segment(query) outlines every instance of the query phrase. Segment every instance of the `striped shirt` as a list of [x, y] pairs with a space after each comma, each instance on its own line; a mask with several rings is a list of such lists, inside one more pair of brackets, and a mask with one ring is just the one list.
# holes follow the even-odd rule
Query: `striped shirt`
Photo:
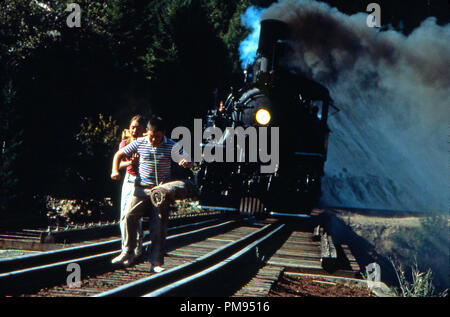
[[131, 143], [122, 149], [129, 158], [134, 153], [139, 154], [139, 161], [138, 174], [135, 182], [147, 186], [154, 186], [170, 180], [171, 168], [171, 151], [177, 145], [174, 141], [165, 137], [157, 147], [151, 145], [147, 137], [141, 137]]

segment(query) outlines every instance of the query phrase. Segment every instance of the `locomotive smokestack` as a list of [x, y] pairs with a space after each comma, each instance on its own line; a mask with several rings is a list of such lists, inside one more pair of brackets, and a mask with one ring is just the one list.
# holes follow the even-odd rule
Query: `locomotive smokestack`
[[267, 72], [270, 70], [269, 67], [273, 68], [273, 67], [277, 65], [273, 65], [273, 61], [278, 59], [276, 58], [274, 50], [277, 45], [277, 42], [287, 39], [289, 32], [288, 24], [279, 20], [270, 19], [260, 21], [261, 27], [257, 54], [267, 60], [267, 65], [262, 65], [261, 70]]
[[273, 51], [273, 47], [276, 41], [286, 39], [288, 35], [288, 24], [283, 21], [272, 19], [261, 20], [260, 24], [261, 24], [259, 41], [258, 48], [258, 53], [265, 57], [270, 57]]

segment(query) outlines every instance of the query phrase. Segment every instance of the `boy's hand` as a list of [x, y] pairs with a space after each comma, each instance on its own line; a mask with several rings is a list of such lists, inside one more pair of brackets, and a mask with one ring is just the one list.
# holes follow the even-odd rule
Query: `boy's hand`
[[179, 163], [180, 166], [184, 168], [191, 168], [193, 167], [193, 163], [188, 161], [189, 160], [183, 159], [181, 159]]
[[131, 165], [137, 165], [139, 162], [139, 154], [136, 153], [132, 155], [131, 158]]
[[113, 171], [111, 174], [111, 179], [116, 180], [120, 180], [121, 176], [120, 178], [120, 173], [117, 171]]

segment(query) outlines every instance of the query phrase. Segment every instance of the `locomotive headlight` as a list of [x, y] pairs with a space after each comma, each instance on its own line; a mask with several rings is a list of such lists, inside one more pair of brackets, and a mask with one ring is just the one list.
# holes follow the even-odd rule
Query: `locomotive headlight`
[[271, 118], [270, 112], [268, 110], [264, 109], [259, 109], [256, 113], [255, 118], [258, 123], [262, 125], [266, 125], [270, 122]]

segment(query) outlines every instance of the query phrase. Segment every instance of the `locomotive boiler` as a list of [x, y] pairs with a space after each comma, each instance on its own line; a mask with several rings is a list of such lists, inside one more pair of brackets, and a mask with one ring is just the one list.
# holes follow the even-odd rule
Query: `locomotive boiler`
[[332, 102], [327, 89], [318, 83], [303, 76], [286, 62], [289, 51], [289, 30], [286, 23], [276, 20], [262, 20], [257, 56], [252, 66], [244, 71], [245, 79], [241, 88], [231, 92], [225, 102], [218, 108], [210, 110], [204, 123], [204, 129], [225, 131], [220, 137], [206, 139], [202, 145], [205, 153], [223, 153], [223, 160], [202, 160], [197, 177], [201, 205], [230, 206], [246, 213], [274, 212], [307, 213], [321, 195], [321, 181], [327, 156], [327, 146], [329, 131], [327, 121], [329, 108]]

